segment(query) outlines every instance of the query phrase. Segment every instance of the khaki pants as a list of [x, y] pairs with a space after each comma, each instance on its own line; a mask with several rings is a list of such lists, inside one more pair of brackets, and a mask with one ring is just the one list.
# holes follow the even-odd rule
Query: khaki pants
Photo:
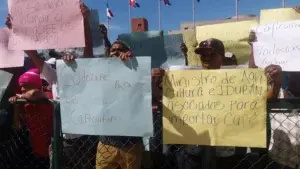
[[139, 169], [141, 168], [141, 164], [142, 156], [144, 151], [144, 147], [142, 143], [135, 144], [135, 145], [122, 148], [118, 148], [110, 145], [105, 145], [100, 142], [99, 142], [97, 150], [96, 161], [96, 169], [116, 169], [120, 167], [122, 169]]

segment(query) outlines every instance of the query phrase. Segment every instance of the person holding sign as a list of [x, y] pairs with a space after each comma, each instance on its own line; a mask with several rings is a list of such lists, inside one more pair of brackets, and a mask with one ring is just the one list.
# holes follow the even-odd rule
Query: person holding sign
[[[206, 162], [210, 163], [209, 161], [209, 157], [203, 155], [203, 151], [207, 150], [212, 152], [211, 158], [215, 158], [213, 154], [218, 153], [215, 155], [219, 156], [217, 163], [217, 168], [227, 169], [231, 169], [235, 167], [239, 168], [239, 167], [243, 168], [245, 164], [240, 164], [240, 160], [244, 158], [244, 155], [234, 155], [239, 149], [232, 147], [216, 147], [217, 152], [211, 147], [197, 146], [193, 146], [189, 145], [181, 149], [177, 155], [178, 164], [180, 169], [184, 169], [189, 168], [189, 169], [196, 168], [202, 168], [202, 162]], [[211, 38], [204, 41], [200, 42], [198, 48], [194, 49], [196, 54], [200, 55], [200, 60], [202, 64], [203, 69], [220, 69], [223, 64], [224, 66], [225, 54], [225, 50], [223, 42], [215, 38]], [[282, 72], [280, 66], [274, 65], [270, 65], [265, 69], [265, 73], [267, 74], [269, 78], [272, 83], [272, 89], [269, 93], [268, 98], [274, 98], [278, 96], [278, 92], [276, 92], [278, 88], [281, 84]], [[239, 164], [243, 166], [236, 166]]]
[[[65, 161], [67, 166], [71, 168], [75, 168], [75, 167], [87, 169], [91, 168], [94, 164], [93, 159], [95, 159], [94, 151], [90, 151], [96, 149], [93, 144], [86, 145], [85, 142], [89, 140], [90, 137], [80, 135], [68, 134], [64, 134], [64, 152], [65, 156], [67, 156]], [[30, 51], [25, 51], [25, 52], [33, 62], [40, 72], [42, 77], [52, 86], [52, 94], [54, 100], [59, 101], [59, 94], [58, 96], [59, 91], [57, 83], [57, 78], [56, 71], [50, 63], [45, 62], [43, 58], [41, 58], [36, 50], [32, 50]], [[93, 56], [93, 44], [91, 34], [92, 36], [89, 21], [89, 10], [85, 4], [81, 2], [80, 7], [84, 22], [85, 46], [83, 54], [85, 58]], [[67, 62], [71, 62], [75, 60], [75, 56], [69, 53], [66, 53], [62, 56], [57, 56], [56, 59], [61, 58]], [[6, 21], [6, 25], [10, 30], [13, 26], [11, 23], [11, 19], [12, 19], [10, 15], [8, 15]], [[81, 163], [78, 164], [70, 163], [71, 160], [78, 160], [81, 159]], [[53, 50], [48, 51], [53, 54]], [[84, 157], [81, 155], [84, 154]]]
[[[96, 169], [115, 169], [119, 167], [122, 169], [141, 169], [141, 162], [144, 149], [143, 141], [141, 137], [137, 137], [115, 136], [101, 136], [100, 141], [98, 145], [96, 157]], [[120, 41], [115, 41], [112, 45], [109, 51], [109, 57], [118, 57], [123, 60], [126, 60], [133, 56], [131, 51], [129, 47]]]

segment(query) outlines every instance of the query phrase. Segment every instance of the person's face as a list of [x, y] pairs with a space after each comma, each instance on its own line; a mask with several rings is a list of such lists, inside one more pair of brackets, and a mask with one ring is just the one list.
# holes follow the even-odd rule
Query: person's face
[[110, 56], [115, 56], [119, 57], [122, 52], [126, 52], [126, 49], [120, 44], [113, 44], [111, 48], [110, 49]]
[[220, 68], [222, 64], [222, 57], [217, 51], [211, 50], [205, 50], [207, 51], [202, 51], [201, 55], [200, 53], [200, 58], [202, 65], [204, 69], [220, 69]]
[[21, 92], [24, 93], [25, 93], [30, 90], [35, 89], [37, 88], [35, 86], [30, 84], [24, 83], [25, 84], [21, 84]]

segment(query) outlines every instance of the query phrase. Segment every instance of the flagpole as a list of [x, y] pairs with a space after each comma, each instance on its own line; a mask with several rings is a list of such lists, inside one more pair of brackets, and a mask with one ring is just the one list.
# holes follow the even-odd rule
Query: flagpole
[[110, 20], [107, 16], [107, 36], [110, 37], [109, 35], [110, 31]]
[[238, 1], [240, 0], [235, 0], [236, 6], [236, 20], [238, 20]]
[[282, 8], [285, 8], [286, 6], [286, 1], [284, 0], [282, 0]]
[[161, 0], [158, 0], [158, 30], [161, 30]]
[[196, 29], [195, 20], [195, 0], [192, 0], [192, 11], [193, 23], [194, 31]]
[[130, 0], [127, 2], [129, 2], [128, 6], [129, 16], [129, 30], [131, 33], [131, 9]]

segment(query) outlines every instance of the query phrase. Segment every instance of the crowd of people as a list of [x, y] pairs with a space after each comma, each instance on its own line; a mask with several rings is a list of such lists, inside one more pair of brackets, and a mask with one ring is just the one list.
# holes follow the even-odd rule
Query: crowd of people
[[[24, 67], [14, 68], [4, 68], [0, 70], [13, 73], [13, 78], [5, 91], [0, 103], [0, 169], [41, 169], [52, 168], [52, 158], [53, 150], [51, 142], [53, 135], [53, 122], [55, 105], [46, 101], [35, 105], [34, 101], [51, 99], [59, 102], [59, 91], [55, 63], [57, 59], [62, 59], [66, 62], [76, 62], [77, 56], [71, 49], [51, 49], [45, 52], [51, 59], [47, 60], [36, 50], [24, 51], [27, 56]], [[151, 159], [153, 163], [152, 168], [160, 168], [199, 169], [205, 165], [219, 169], [293, 169], [297, 167], [299, 154], [287, 140], [280, 140], [272, 147], [280, 150], [277, 155], [266, 149], [261, 149], [229, 147], [217, 147], [194, 145], [162, 145], [162, 78], [166, 70], [159, 68], [152, 68], [152, 96], [154, 135], [150, 140]], [[143, 155], [145, 150], [142, 137], [106, 136], [92, 136], [68, 134], [63, 134], [63, 147], [64, 153], [63, 164], [64, 168], [93, 169], [140, 169], [144, 160]], [[265, 73], [269, 79], [268, 99], [299, 97], [300, 92], [299, 73], [283, 73], [279, 65], [270, 65], [265, 68]], [[228, 54], [222, 41], [212, 38], [200, 42], [194, 52], [199, 56], [204, 69], [220, 69], [224, 65], [237, 65], [237, 57], [233, 54]], [[122, 61], [135, 56], [128, 45], [118, 40], [111, 44], [107, 35], [107, 30], [103, 24], [98, 26], [99, 33], [104, 34], [105, 52], [106, 57], [119, 57]], [[85, 46], [83, 54], [80, 58], [88, 58], [93, 57], [93, 49], [92, 36], [88, 18], [90, 10], [82, 3], [80, 7], [84, 20]], [[249, 68], [256, 68], [253, 58], [252, 43], [256, 41], [255, 32], [250, 32], [249, 43], [252, 53], [249, 57]], [[180, 47], [186, 58], [188, 50], [184, 43]], [[6, 22], [8, 28], [12, 30], [11, 17], [8, 16]], [[26, 104], [18, 104], [19, 99], [27, 100]], [[287, 85], [283, 85], [283, 77], [287, 77]], [[189, 60], [186, 59], [186, 66]]]

